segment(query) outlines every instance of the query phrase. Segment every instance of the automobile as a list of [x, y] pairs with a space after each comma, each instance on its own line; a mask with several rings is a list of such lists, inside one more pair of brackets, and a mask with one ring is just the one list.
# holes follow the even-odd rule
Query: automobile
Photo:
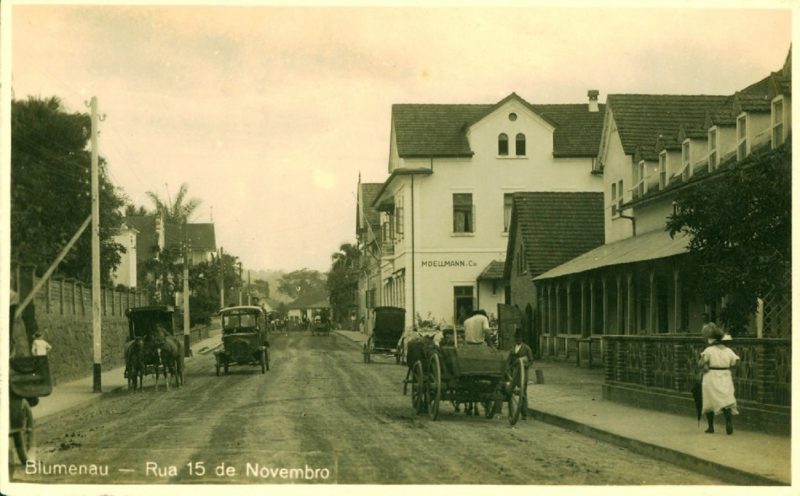
[[263, 310], [257, 306], [235, 306], [222, 309], [219, 313], [222, 326], [222, 349], [214, 352], [216, 375], [219, 376], [221, 371], [228, 375], [230, 365], [260, 365], [262, 374], [269, 370], [269, 347], [266, 316]]

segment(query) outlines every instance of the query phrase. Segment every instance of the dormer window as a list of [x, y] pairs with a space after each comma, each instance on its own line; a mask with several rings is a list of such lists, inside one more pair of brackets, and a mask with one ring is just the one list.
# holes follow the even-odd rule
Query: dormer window
[[515, 152], [517, 156], [526, 156], [526, 139], [524, 134], [518, 133], [515, 140]]
[[692, 175], [691, 162], [691, 149], [690, 147], [691, 143], [689, 139], [685, 139], [682, 144], [682, 179], [685, 181], [689, 179]]
[[708, 132], [708, 167], [709, 172], [713, 172], [718, 165], [717, 137], [717, 127], [711, 127]]
[[643, 160], [638, 163], [638, 176], [639, 180], [635, 188], [637, 196], [640, 197], [644, 196], [647, 192], [646, 181], [646, 168], [645, 163]]
[[772, 103], [772, 148], [776, 148], [783, 144], [784, 140], [783, 106], [783, 101], [782, 97], [777, 97]]
[[498, 138], [498, 155], [503, 156], [508, 156], [509, 152], [508, 136], [504, 133], [501, 133]]
[[747, 139], [747, 115], [742, 113], [737, 119], [737, 160], [742, 160], [746, 157], [748, 152]]
[[668, 185], [667, 166], [667, 151], [662, 151], [659, 156], [659, 188], [664, 189]]

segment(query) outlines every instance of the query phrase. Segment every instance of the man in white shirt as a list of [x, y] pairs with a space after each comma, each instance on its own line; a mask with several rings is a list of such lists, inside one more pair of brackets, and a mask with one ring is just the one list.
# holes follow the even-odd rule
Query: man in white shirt
[[486, 344], [486, 341], [489, 336], [490, 326], [488, 318], [484, 310], [477, 310], [473, 312], [472, 316], [464, 321], [465, 340], [466, 344]]

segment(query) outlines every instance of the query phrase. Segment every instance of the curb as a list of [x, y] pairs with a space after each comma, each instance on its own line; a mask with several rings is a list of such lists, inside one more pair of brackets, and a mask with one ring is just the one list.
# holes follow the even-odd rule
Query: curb
[[552, 414], [533, 408], [528, 408], [529, 414], [534, 418], [543, 422], [570, 430], [595, 439], [628, 449], [638, 454], [643, 455], [712, 477], [728, 479], [732, 485], [767, 486], [790, 486], [791, 483], [748, 472], [707, 460], [672, 449], [637, 440], [584, 424], [567, 418]]

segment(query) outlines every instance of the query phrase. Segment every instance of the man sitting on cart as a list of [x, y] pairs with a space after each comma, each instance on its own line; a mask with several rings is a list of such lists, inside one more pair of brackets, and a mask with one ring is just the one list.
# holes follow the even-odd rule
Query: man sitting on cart
[[489, 345], [489, 341], [491, 329], [487, 315], [484, 310], [475, 310], [469, 318], [464, 321], [464, 331], [466, 344], [471, 345]]

